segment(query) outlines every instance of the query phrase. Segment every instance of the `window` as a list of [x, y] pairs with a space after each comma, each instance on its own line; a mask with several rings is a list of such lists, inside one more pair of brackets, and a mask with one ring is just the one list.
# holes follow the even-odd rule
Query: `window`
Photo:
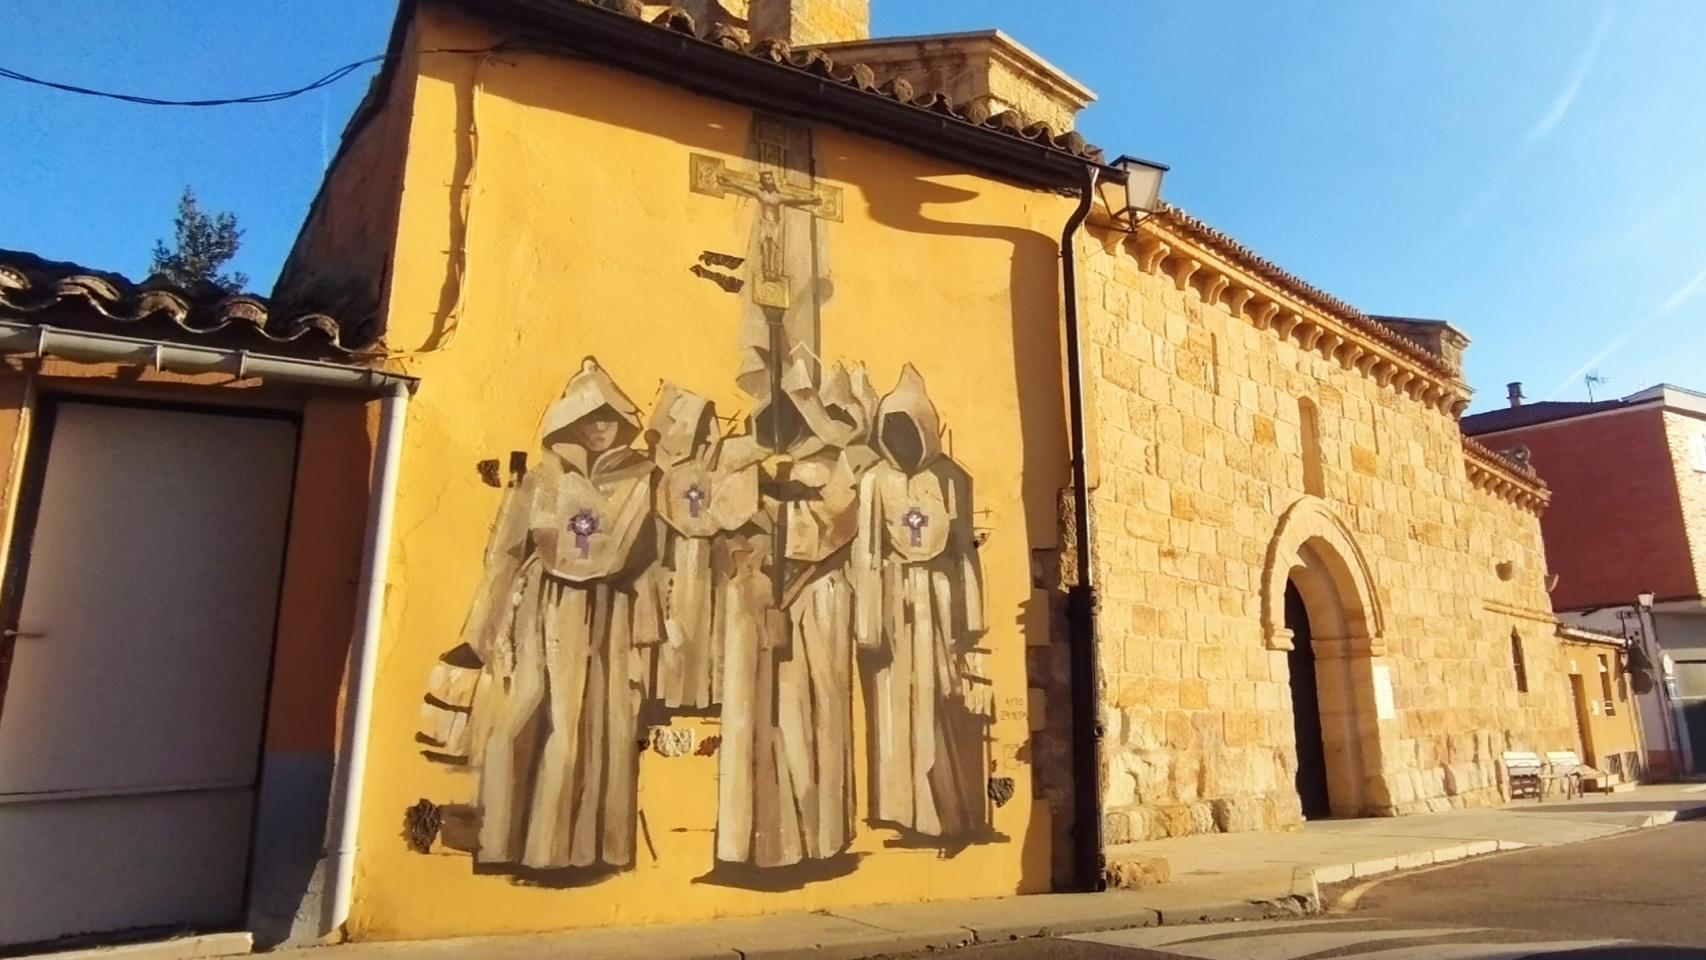
[[1599, 655], [1597, 659], [1604, 711], [1605, 716], [1616, 716], [1613, 694], [1611, 670], [1606, 655]]
[[1697, 434], [1691, 438], [1692, 464], [1694, 470], [1698, 472], [1706, 472], [1706, 434]]
[[1299, 417], [1304, 489], [1307, 494], [1320, 497], [1325, 495], [1318, 410], [1313, 401], [1305, 398], [1299, 400]]
[[1525, 660], [1521, 638], [1518, 632], [1513, 630], [1510, 638], [1512, 659], [1516, 688], [1519, 693], [1528, 693], [1528, 682]]
[[1696, 699], [1706, 697], [1706, 660], [1680, 660], [1675, 662], [1675, 673], [1678, 697], [1686, 699]]

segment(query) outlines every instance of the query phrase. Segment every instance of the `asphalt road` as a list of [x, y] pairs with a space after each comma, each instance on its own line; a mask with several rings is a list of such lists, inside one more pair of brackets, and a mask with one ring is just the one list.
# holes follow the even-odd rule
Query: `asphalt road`
[[1629, 833], [1594, 841], [1514, 852], [1322, 891], [1324, 902], [1338, 904], [1332, 913], [1302, 920], [1170, 927], [972, 947], [941, 956], [946, 960], [1282, 960], [1515, 960], [1526, 957], [1553, 957], [1589, 960], [1706, 960], [1706, 820]]
[[1352, 916], [1373, 916], [1395, 921], [1464, 924], [1505, 929], [1542, 930], [1553, 935], [1614, 938], [1706, 948], [1706, 821], [1691, 821], [1574, 844], [1520, 851], [1397, 877], [1366, 888]]

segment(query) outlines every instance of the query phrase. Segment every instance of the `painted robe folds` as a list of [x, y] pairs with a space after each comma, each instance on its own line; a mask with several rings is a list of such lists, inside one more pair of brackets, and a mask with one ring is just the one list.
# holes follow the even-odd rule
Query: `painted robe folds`
[[[639, 433], [638, 410], [590, 359], [545, 416], [542, 461], [527, 473], [498, 521], [482, 587], [462, 638], [484, 663], [483, 691], [476, 703], [475, 737], [480, 737], [478, 862], [542, 869], [628, 867], [634, 862], [638, 722], [643, 674], [639, 646], [653, 644], [662, 636], [652, 511], [654, 465], [628, 446]], [[617, 443], [600, 453], [572, 441], [576, 423], [593, 416], [620, 421]]]
[[884, 398], [877, 413], [874, 442], [883, 459], [865, 474], [860, 485], [859, 534], [853, 549], [852, 577], [858, 600], [856, 630], [863, 649], [871, 750], [870, 794], [873, 820], [894, 824], [927, 837], [966, 838], [990, 829], [990, 810], [985, 784], [988, 773], [988, 728], [993, 706], [992, 691], [982, 668], [983, 652], [978, 646], [984, 631], [981, 574], [972, 524], [970, 479], [963, 469], [942, 453], [939, 418], [919, 374], [908, 364], [895, 390]]
[[730, 576], [725, 587], [723, 716], [716, 859], [725, 863], [773, 867], [831, 858], [845, 851], [853, 836], [854, 794], [852, 739], [853, 664], [852, 597], [845, 570], [858, 519], [858, 476], [875, 457], [863, 443], [875, 399], [862, 370], [851, 376], [837, 366], [815, 387], [804, 364], [795, 364], [784, 382], [783, 410], [768, 406], [756, 417], [754, 434], [729, 441], [732, 457], [765, 462], [765, 510], [759, 521], [726, 541]]
[[664, 610], [665, 642], [658, 652], [656, 696], [666, 708], [704, 711], [722, 702], [723, 648], [719, 626], [726, 610], [725, 590], [730, 574], [730, 563], [716, 555], [720, 538], [751, 523], [759, 512], [759, 469], [756, 463], [737, 464], [724, 457], [714, 409], [708, 399], [668, 384], [660, 394], [651, 424], [653, 455], [660, 471], [655, 509], [664, 526], [666, 595]]

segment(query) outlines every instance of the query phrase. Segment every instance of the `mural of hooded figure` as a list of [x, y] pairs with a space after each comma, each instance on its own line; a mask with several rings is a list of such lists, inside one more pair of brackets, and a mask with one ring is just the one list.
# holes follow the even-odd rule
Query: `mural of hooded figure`
[[629, 867], [634, 860], [638, 723], [643, 675], [641, 647], [658, 643], [662, 634], [652, 507], [654, 464], [629, 446], [640, 433], [639, 411], [590, 357], [543, 417], [540, 462], [527, 472], [497, 520], [481, 585], [461, 639], [483, 662], [482, 692], [475, 702], [473, 728], [479, 768], [477, 862], [540, 869]]
[[[783, 379], [786, 419], [768, 403], [752, 415], [753, 432], [727, 441], [724, 454], [734, 462], [762, 462], [764, 473], [764, 520], [727, 538], [732, 573], [725, 587], [723, 690], [716, 858], [720, 863], [770, 868], [828, 859], [845, 852], [853, 837], [854, 795], [852, 731], [853, 670], [852, 597], [846, 574], [847, 554], [856, 531], [858, 476], [876, 458], [865, 442], [876, 398], [862, 370], [833, 369], [816, 385], [804, 360], [795, 362]], [[793, 425], [786, 433], [767, 428], [768, 423]]]
[[669, 383], [663, 385], [648, 429], [653, 458], [661, 471], [656, 494], [656, 513], [665, 526], [664, 559], [668, 584], [664, 623], [666, 640], [658, 655], [656, 696], [670, 709], [704, 710], [721, 703], [722, 649], [716, 628], [719, 619], [718, 584], [727, 581], [726, 564], [714, 561], [714, 539], [754, 521], [760, 509], [758, 464], [735, 465], [724, 461], [715, 409], [709, 400]]
[[967, 838], [991, 828], [990, 809], [984, 782], [988, 769], [988, 725], [994, 704], [977, 645], [985, 630], [981, 566], [974, 538], [970, 476], [942, 451], [940, 421], [920, 373], [907, 364], [895, 389], [880, 401], [873, 440], [883, 459], [866, 473], [860, 485], [860, 529], [853, 548], [851, 570], [857, 600], [855, 632], [863, 649], [871, 750], [871, 817], [928, 837]]

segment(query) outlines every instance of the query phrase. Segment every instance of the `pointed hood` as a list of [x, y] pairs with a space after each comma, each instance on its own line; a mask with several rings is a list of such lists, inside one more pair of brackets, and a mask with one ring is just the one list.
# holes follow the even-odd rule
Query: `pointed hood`
[[609, 408], [613, 415], [625, 424], [617, 445], [625, 446], [639, 434], [641, 423], [639, 409], [615, 384], [594, 358], [589, 357], [583, 361], [581, 370], [570, 380], [562, 397], [547, 409], [541, 429], [541, 442], [546, 445], [564, 439], [561, 435], [568, 427], [602, 408]]
[[784, 389], [813, 435], [826, 443], [839, 447], [848, 447], [864, 441], [869, 435], [877, 404], [877, 396], [861, 364], [851, 373], [839, 362], [826, 372], [820, 385], [813, 386], [810, 368], [801, 360], [793, 363], [784, 379]]
[[903, 369], [896, 387], [882, 400], [878, 408], [874, 428], [874, 446], [890, 464], [911, 475], [927, 467], [942, 455], [940, 416], [928, 396], [924, 379], [912, 365], [907, 364]]
[[648, 428], [648, 436], [655, 460], [661, 464], [674, 465], [694, 458], [706, 447], [715, 445], [718, 439], [714, 404], [707, 399], [673, 384], [666, 383], [660, 391]]

